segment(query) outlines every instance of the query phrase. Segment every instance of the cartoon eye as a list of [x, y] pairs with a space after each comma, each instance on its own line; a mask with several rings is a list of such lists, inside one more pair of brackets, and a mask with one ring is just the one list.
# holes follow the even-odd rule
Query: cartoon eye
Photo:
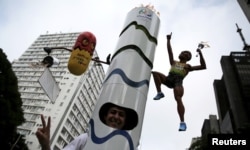
[[82, 42], [83, 45], [85, 46], [89, 44], [88, 40], [86, 39], [85, 38]]
[[91, 46], [90, 44], [92, 51], [95, 47], [95, 43], [91, 43]]

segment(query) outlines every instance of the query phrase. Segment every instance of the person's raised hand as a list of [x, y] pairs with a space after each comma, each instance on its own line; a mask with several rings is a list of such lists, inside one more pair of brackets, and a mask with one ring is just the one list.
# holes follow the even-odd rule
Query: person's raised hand
[[172, 31], [170, 34], [166, 35], [167, 39], [170, 40], [172, 35]]
[[201, 49], [198, 48], [197, 51], [199, 53], [201, 53]]
[[51, 121], [50, 117], [48, 117], [47, 124], [46, 123], [45, 119], [43, 115], [41, 115], [42, 126], [43, 126], [42, 128], [38, 128], [36, 134], [37, 137], [40, 144], [42, 148], [42, 150], [50, 150], [50, 131]]

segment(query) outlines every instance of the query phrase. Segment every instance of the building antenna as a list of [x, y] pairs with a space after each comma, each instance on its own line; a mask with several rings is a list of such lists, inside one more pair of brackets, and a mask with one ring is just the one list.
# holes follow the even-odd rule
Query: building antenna
[[250, 45], [247, 44], [243, 35], [241, 31], [243, 30], [240, 28], [239, 27], [236, 22], [237, 32], [239, 33], [244, 45], [243, 50], [245, 50], [249, 52], [250, 52]]

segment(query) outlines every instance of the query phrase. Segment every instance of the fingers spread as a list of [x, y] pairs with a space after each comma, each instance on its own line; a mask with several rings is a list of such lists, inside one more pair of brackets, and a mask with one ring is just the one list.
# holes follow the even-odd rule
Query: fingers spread
[[51, 119], [52, 118], [48, 117], [47, 128], [48, 129], [50, 129], [51, 123]]
[[41, 119], [43, 127], [44, 129], [46, 127], [46, 123], [43, 115], [41, 115]]

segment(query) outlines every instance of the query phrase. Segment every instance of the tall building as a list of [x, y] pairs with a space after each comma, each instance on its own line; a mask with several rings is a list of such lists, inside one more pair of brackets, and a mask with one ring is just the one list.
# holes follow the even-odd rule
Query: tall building
[[202, 136], [207, 136], [209, 134], [216, 134], [220, 133], [219, 127], [219, 123], [216, 115], [209, 115], [209, 119], [205, 119], [203, 123], [202, 130], [201, 129]]
[[195, 150], [196, 149], [207, 148], [207, 138], [206, 140], [208, 134], [239, 134], [243, 132], [249, 132], [250, 122], [250, 51], [242, 52], [231, 52], [230, 56], [222, 56], [221, 61], [221, 65], [223, 73], [221, 80], [214, 80], [214, 84], [213, 82], [217, 108], [219, 117], [219, 122], [215, 115], [210, 115], [209, 119], [205, 119], [201, 130], [202, 136], [197, 138], [193, 138], [189, 149]]
[[203, 125], [201, 131], [201, 137], [196, 137], [192, 138], [190, 146], [188, 149], [191, 150], [197, 150], [204, 149], [207, 145], [207, 138], [208, 134], [219, 134], [220, 132], [219, 126], [219, 122], [216, 115], [209, 115], [209, 119], [205, 119], [203, 123]]
[[239, 133], [239, 129], [243, 128], [250, 124], [250, 52], [231, 52], [230, 56], [222, 56], [221, 61], [221, 65], [223, 73], [221, 80], [214, 80], [214, 87], [215, 93], [218, 112], [220, 124], [220, 129], [221, 133]]
[[240, 6], [243, 11], [243, 12], [248, 20], [250, 24], [250, 0], [237, 0]]
[[[87, 71], [82, 76], [76, 76], [69, 73], [67, 65], [70, 54], [70, 52], [63, 49], [53, 50], [50, 55], [58, 59], [60, 63], [49, 68], [55, 81], [59, 88], [59, 93], [54, 102], [51, 100], [38, 81], [45, 70], [44, 66], [39, 65], [43, 58], [49, 55], [42, 49], [45, 47], [64, 47], [71, 49], [75, 43], [76, 38], [81, 33], [62, 33], [58, 34], [50, 34], [40, 35], [35, 41], [23, 54], [19, 59], [14, 61], [12, 64], [13, 69], [18, 79], [18, 85], [23, 103], [24, 116], [26, 120], [25, 123], [18, 127], [18, 132], [25, 135], [28, 148], [34, 150], [41, 148], [35, 135], [36, 129], [42, 126], [40, 114], [44, 114], [45, 118], [51, 117], [51, 148], [54, 150], [61, 149], [76, 137], [82, 133], [86, 132], [86, 129], [100, 91], [104, 77], [104, 71], [102, 65], [92, 61], [90, 63]], [[96, 51], [92, 57], [98, 57], [97, 52]]]

